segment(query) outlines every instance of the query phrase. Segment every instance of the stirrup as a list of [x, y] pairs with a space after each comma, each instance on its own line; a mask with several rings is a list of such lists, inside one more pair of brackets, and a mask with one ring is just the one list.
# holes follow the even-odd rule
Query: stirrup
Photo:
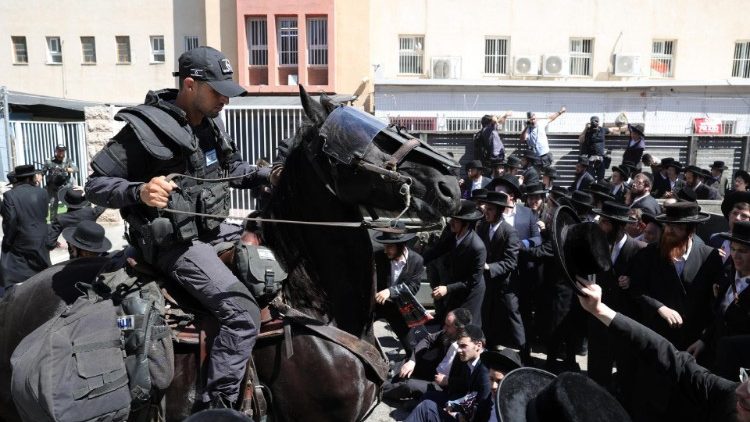
[[211, 395], [211, 399], [209, 403], [209, 409], [234, 409], [233, 403], [224, 395], [221, 393], [215, 393]]

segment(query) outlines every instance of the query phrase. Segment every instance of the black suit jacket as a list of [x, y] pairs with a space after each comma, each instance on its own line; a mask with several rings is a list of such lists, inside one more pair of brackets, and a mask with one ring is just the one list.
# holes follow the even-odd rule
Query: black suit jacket
[[482, 400], [489, 396], [491, 389], [487, 367], [479, 359], [473, 371], [468, 372], [468, 362], [462, 362], [457, 355], [451, 367], [448, 379], [447, 394], [448, 400], [452, 400], [463, 397], [470, 392], [477, 392], [477, 399]]
[[[693, 236], [693, 245], [684, 266], [682, 278], [678, 277], [673, 263], [662, 258], [657, 244], [651, 244], [642, 249], [635, 258], [631, 279], [631, 287], [643, 309], [643, 323], [671, 340], [679, 348], [684, 349], [699, 338], [704, 329], [708, 327], [712, 318], [713, 283], [721, 283], [723, 277], [721, 258], [716, 250], [704, 244], [697, 236]], [[682, 316], [683, 324], [679, 329], [672, 328], [659, 316], [657, 310], [662, 306], [666, 306], [678, 312]]]
[[[591, 184], [595, 182], [594, 178], [588, 171], [584, 171], [578, 178], [577, 176], [571, 185], [570, 184], [569, 191], [581, 190], [586, 190]], [[579, 179], [582, 179], [580, 185], [577, 189], [576, 187]]]
[[528, 168], [524, 169], [523, 174], [522, 172], [523, 178], [523, 184], [526, 185], [540, 182], [540, 177], [538, 172], [531, 164]]
[[424, 260], [425, 264], [439, 257], [447, 254], [446, 264], [448, 268], [447, 295], [444, 299], [447, 311], [462, 307], [471, 310], [473, 324], [481, 326], [481, 316], [480, 312], [485, 290], [485, 285], [483, 275], [486, 258], [486, 250], [479, 236], [471, 229], [460, 244], [456, 245], [456, 237], [446, 228], [437, 244], [434, 248], [424, 252]]
[[662, 177], [658, 171], [654, 176], [653, 183], [651, 191], [651, 195], [657, 198], [663, 197], [665, 193], [671, 191], [671, 185], [670, 181], [668, 177]]
[[649, 194], [637, 201], [633, 198], [634, 203], [631, 203], [630, 208], [639, 208], [646, 212], [655, 216], [661, 214], [661, 207], [654, 197]]
[[412, 377], [429, 381], [433, 381], [438, 366], [445, 356], [451, 343], [443, 330], [434, 333], [430, 333], [417, 343], [414, 349], [415, 368]]
[[53, 249], [56, 247], [57, 239], [65, 228], [72, 227], [76, 227], [81, 221], [96, 221], [101, 214], [106, 210], [106, 208], [99, 206], [92, 207], [88, 206], [78, 209], [72, 209], [65, 213], [59, 214], [53, 219], [50, 225], [46, 244], [49, 249]]
[[27, 184], [20, 184], [4, 194], [3, 206], [0, 210], [3, 220], [2, 258], [0, 256], [0, 282], [4, 287], [8, 287], [12, 284], [21, 282], [51, 265], [49, 254], [46, 244], [48, 228], [46, 221], [48, 206], [48, 196], [44, 189]]
[[633, 317], [633, 305], [630, 294], [625, 290], [619, 287], [618, 280], [619, 276], [624, 275], [631, 275], [632, 271], [631, 265], [637, 253], [646, 246], [645, 242], [636, 240], [626, 234], [626, 240], [621, 249], [617, 258], [613, 264], [612, 269], [606, 272], [597, 274], [597, 283], [602, 287], [602, 301], [606, 303], [613, 309], [629, 316]]
[[716, 189], [709, 186], [702, 182], [695, 190], [696, 195], [697, 199], [702, 200], [704, 199], [715, 200], [721, 199], [719, 193]]
[[390, 262], [384, 251], [378, 251], [374, 253], [374, 259], [376, 267], [377, 280], [376, 283], [376, 291], [380, 291], [388, 288], [392, 297], [395, 297], [398, 293], [397, 285], [404, 284], [414, 295], [418, 291], [422, 282], [426, 282], [427, 278], [422, 256], [409, 248], [406, 265], [396, 280], [392, 280]]
[[734, 391], [739, 383], [715, 375], [696, 363], [694, 358], [688, 353], [679, 351], [663, 337], [629, 318], [621, 314], [617, 314], [608, 328], [609, 332], [618, 339], [618, 345], [627, 348], [629, 353], [638, 357], [640, 363], [647, 366], [648, 372], [664, 374], [668, 377], [672, 384], [677, 386], [678, 390], [685, 400], [694, 404], [697, 411], [702, 413], [693, 420], [702, 420], [716, 422], [735, 422], [737, 417], [736, 412], [736, 397]]
[[484, 221], [477, 226], [476, 231], [483, 243], [487, 252], [486, 262], [490, 268], [485, 271], [485, 283], [489, 289], [491, 285], [497, 291], [501, 291], [507, 288], [511, 278], [517, 267], [518, 259], [518, 254], [521, 244], [516, 231], [511, 225], [504, 221], [502, 221], [490, 240], [489, 236], [490, 224]]
[[718, 295], [714, 305], [714, 318], [712, 323], [704, 335], [704, 342], [715, 347], [721, 337], [729, 336], [744, 335], [750, 334], [750, 288], [744, 289], [738, 296], [736, 301], [732, 301], [725, 310], [721, 310], [721, 304], [735, 279], [735, 271], [733, 268], [728, 275], [728, 279], [720, 286]]
[[612, 192], [611, 190], [610, 194], [614, 197], [615, 202], [624, 203], [626, 187], [623, 185], [616, 191], [618, 192]]

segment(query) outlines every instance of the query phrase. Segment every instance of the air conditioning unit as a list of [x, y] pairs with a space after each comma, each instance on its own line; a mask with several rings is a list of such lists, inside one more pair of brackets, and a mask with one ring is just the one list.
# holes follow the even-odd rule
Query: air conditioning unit
[[623, 77], [639, 76], [641, 72], [640, 63], [640, 56], [636, 55], [620, 54], [616, 54], [614, 57], [614, 76], [625, 76]]
[[542, 65], [542, 75], [546, 77], [558, 77], [567, 76], [569, 73], [569, 56], [562, 54], [549, 54], [543, 56]]
[[513, 65], [512, 72], [513, 76], [537, 76], [539, 72], [539, 56], [528, 56], [524, 55], [522, 56], [515, 56], [513, 61]]
[[460, 78], [461, 68], [461, 64], [460, 57], [433, 57], [431, 60], [431, 77], [434, 79], [456, 79]]

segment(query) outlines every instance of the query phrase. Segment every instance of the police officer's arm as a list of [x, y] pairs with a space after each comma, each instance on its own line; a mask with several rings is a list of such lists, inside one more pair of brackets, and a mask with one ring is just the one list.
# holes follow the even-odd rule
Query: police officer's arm
[[230, 176], [236, 176], [245, 175], [246, 177], [239, 179], [231, 180], [230, 185], [235, 188], [242, 188], [249, 189], [263, 184], [267, 184], [270, 180], [270, 176], [272, 168], [268, 167], [257, 168], [244, 161], [239, 154], [235, 152], [229, 160], [229, 168]]

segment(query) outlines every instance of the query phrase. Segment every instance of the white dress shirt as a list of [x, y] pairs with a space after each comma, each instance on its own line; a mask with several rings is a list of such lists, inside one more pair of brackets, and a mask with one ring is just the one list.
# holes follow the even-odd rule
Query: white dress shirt
[[408, 248], [404, 248], [403, 254], [399, 258], [390, 261], [391, 277], [393, 284], [398, 278], [405, 267], [407, 262], [408, 256]]
[[452, 364], [458, 350], [457, 342], [454, 341], [450, 344], [446, 353], [444, 357], [437, 367], [435, 372], [442, 374], [446, 376], [449, 375]]
[[514, 223], [516, 212], [515, 208], [512, 208], [510, 213], [503, 213], [503, 219], [510, 225], [515, 227]]
[[627, 239], [627, 235], [625, 233], [620, 240], [613, 246], [611, 254], [611, 258], [612, 264], [614, 264], [618, 257], [621, 250], [625, 243]]
[[465, 233], [460, 237], [457, 237], [456, 240], [456, 246], [457, 246], [467, 237], [470, 232], [471, 231], [467, 229]]
[[503, 220], [504, 219], [498, 219], [500, 220], [496, 223], [492, 225], [490, 225], [489, 230], [489, 238], [491, 241], [495, 233], [501, 224]]
[[729, 287], [722, 301], [721, 306], [721, 310], [722, 314], [724, 313], [730, 304], [734, 301], [735, 297], [735, 290], [736, 289], [737, 296], [746, 289], [750, 283], [750, 277], [740, 277], [737, 272], [733, 281], [735, 289]]

